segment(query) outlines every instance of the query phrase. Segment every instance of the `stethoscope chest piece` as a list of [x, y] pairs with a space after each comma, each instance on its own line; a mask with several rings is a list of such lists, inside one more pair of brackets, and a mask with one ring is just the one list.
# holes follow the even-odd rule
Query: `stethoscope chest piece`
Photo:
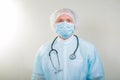
[[75, 54], [71, 54], [69, 57], [69, 59], [73, 60], [76, 59], [76, 55]]

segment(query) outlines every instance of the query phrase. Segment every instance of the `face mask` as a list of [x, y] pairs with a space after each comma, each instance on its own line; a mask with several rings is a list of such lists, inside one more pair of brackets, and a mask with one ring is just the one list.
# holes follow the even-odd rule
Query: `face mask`
[[66, 22], [59, 22], [61, 23], [57, 23], [55, 27], [56, 27], [56, 33], [60, 35], [61, 37], [65, 39], [68, 38], [73, 34], [74, 30], [74, 24]]

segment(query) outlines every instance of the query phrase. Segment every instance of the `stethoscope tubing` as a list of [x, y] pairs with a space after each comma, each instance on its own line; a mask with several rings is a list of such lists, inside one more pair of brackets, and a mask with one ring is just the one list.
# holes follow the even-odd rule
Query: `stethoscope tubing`
[[[58, 54], [58, 51], [57, 50], [53, 48], [53, 46], [55, 42], [58, 37], [58, 35], [53, 41], [51, 45], [51, 50], [49, 52], [49, 57], [52, 65], [56, 72], [57, 72], [61, 71], [57, 69], [53, 63], [51, 56], [51, 54], [54, 50], [57, 56], [58, 63], [58, 67], [60, 70], [60, 62]], [[77, 36], [75, 35], [73, 36], [75, 36], [77, 41], [77, 45], [75, 51], [74, 50], [73, 54], [72, 54], [68, 57], [72, 60], [73, 60], [77, 57], [76, 56], [75, 54], [79, 46], [79, 40]]]

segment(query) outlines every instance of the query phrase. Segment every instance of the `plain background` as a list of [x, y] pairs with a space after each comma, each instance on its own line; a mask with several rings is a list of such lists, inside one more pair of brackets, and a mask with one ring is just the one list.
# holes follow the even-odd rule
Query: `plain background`
[[79, 25], [75, 33], [80, 37], [94, 44], [97, 48], [99, 52], [104, 67], [106, 80], [120, 80], [120, 0], [1, 0], [0, 3], [0, 80], [29, 80], [31, 79], [32, 69], [34, 61], [34, 58], [37, 51], [40, 46], [48, 41], [52, 41], [56, 35], [54, 31], [51, 30], [50, 23], [50, 17], [51, 13], [58, 9], [65, 8], [69, 8], [73, 10], [79, 17]]

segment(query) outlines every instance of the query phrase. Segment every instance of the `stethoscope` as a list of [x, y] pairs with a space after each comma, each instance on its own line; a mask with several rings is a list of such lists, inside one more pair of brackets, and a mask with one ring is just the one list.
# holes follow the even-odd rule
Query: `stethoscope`
[[[58, 51], [57, 50], [53, 48], [54, 43], [58, 37], [58, 35], [53, 41], [51, 45], [51, 50], [49, 52], [49, 57], [52, 65], [55, 70], [55, 74], [62, 71], [62, 69], [60, 69], [60, 62], [58, 54]], [[73, 55], [72, 53], [69, 57], [69, 59], [73, 60], [76, 59], [76, 55], [75, 54], [78, 48], [79, 44], [79, 40], [77, 36], [75, 34], [74, 36], [76, 37], [77, 43], [76, 48], [73, 53]], [[58, 65], [58, 70], [53, 63], [51, 56], [52, 51], [53, 52], [55, 52], [57, 57]]]

